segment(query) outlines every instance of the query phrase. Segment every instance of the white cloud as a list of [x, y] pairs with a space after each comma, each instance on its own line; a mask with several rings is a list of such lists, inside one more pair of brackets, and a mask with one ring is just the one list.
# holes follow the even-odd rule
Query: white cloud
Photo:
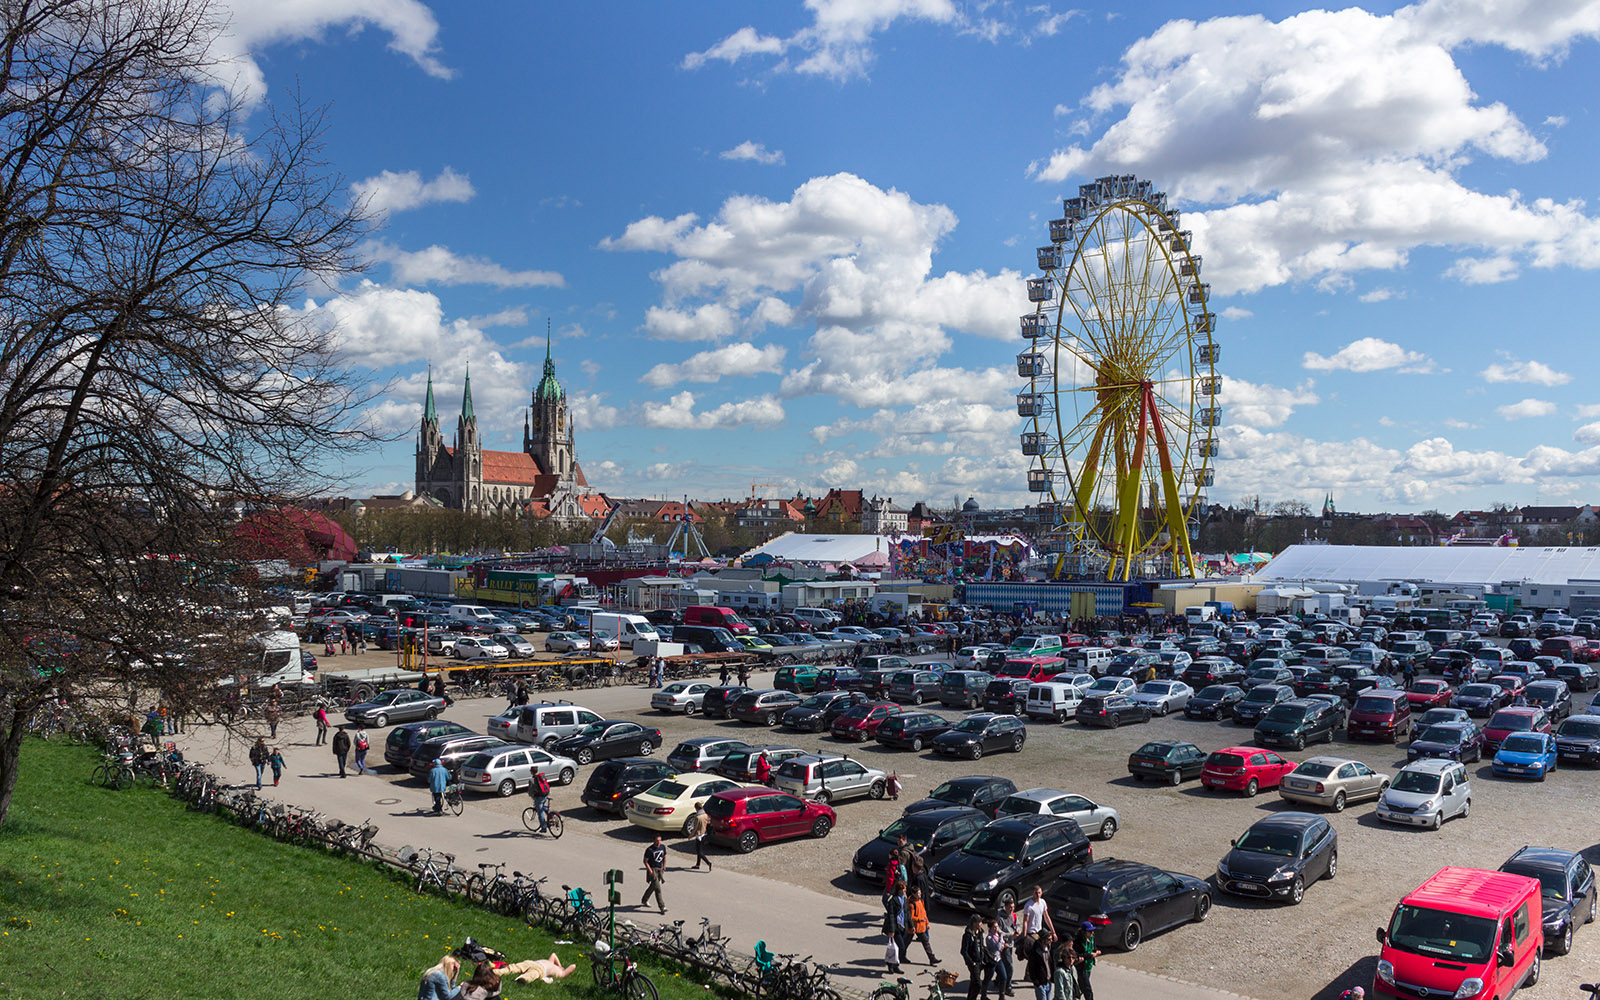
[[1582, 425], [1573, 432], [1573, 439], [1578, 443], [1591, 445], [1600, 444], [1600, 422]]
[[1504, 405], [1496, 408], [1496, 412], [1503, 418], [1507, 420], [1515, 420], [1548, 416], [1556, 411], [1556, 407], [1554, 403], [1531, 398], [1526, 398], [1516, 403]]
[[1562, 128], [1568, 123], [1568, 119], [1564, 116], [1560, 115], [1552, 115], [1546, 117], [1542, 123], [1553, 128]]
[[745, 341], [693, 355], [682, 362], [674, 364], [656, 364], [639, 381], [656, 387], [670, 386], [682, 381], [703, 382], [715, 382], [725, 376], [748, 376], [764, 373], [778, 373], [787, 350], [778, 344], [758, 348]]
[[1455, 418], [1447, 418], [1442, 422], [1447, 428], [1456, 429], [1478, 429], [1478, 425]]
[[740, 29], [703, 52], [689, 54], [684, 57], [682, 66], [688, 69], [699, 69], [711, 60], [719, 60], [732, 64], [747, 56], [762, 55], [781, 55], [786, 47], [785, 40], [771, 36], [762, 36], [752, 27], [747, 26]]
[[1254, 315], [1251, 310], [1236, 306], [1228, 306], [1221, 311], [1220, 316], [1224, 321], [1236, 321], [1250, 318]]
[[1493, 363], [1480, 373], [1486, 381], [1492, 383], [1530, 383], [1552, 386], [1567, 384], [1573, 379], [1569, 374], [1558, 371], [1539, 361], [1518, 361], [1502, 351], [1502, 356], [1508, 358], [1505, 363]]
[[708, 303], [691, 310], [683, 310], [652, 306], [646, 311], [645, 328], [653, 338], [673, 341], [718, 340], [733, 333], [738, 326], [738, 316], [732, 309], [717, 303]]
[[1574, 408], [1574, 417], [1577, 419], [1589, 419], [1600, 418], [1600, 404], [1580, 404]]
[[1304, 368], [1317, 371], [1346, 371], [1360, 373], [1392, 369], [1405, 373], [1428, 373], [1434, 370], [1434, 362], [1421, 352], [1406, 350], [1398, 345], [1375, 337], [1365, 337], [1352, 342], [1330, 356], [1324, 356], [1311, 352], [1305, 352], [1302, 362]]
[[1378, 288], [1362, 294], [1358, 297], [1360, 302], [1367, 303], [1374, 303], [1386, 301], [1399, 295], [1391, 288], [1384, 288]]
[[475, 191], [467, 175], [457, 173], [449, 166], [445, 166], [439, 175], [425, 182], [417, 171], [394, 172], [387, 170], [352, 185], [352, 192], [373, 212], [385, 215], [408, 210], [432, 203], [442, 202], [465, 203], [475, 196]]
[[874, 36], [902, 18], [939, 23], [964, 22], [952, 0], [809, 0], [805, 5], [812, 17], [811, 23], [788, 38], [761, 35], [754, 27], [745, 26], [704, 51], [684, 56], [683, 67], [696, 70], [714, 59], [732, 64], [747, 56], [777, 56], [793, 52], [799, 61], [779, 63], [775, 69], [822, 76], [841, 81], [865, 75], [873, 59], [872, 43]]
[[1035, 37], [1055, 37], [1072, 19], [1085, 16], [1085, 11], [1074, 9], [1052, 14], [1046, 8], [1037, 24], [1033, 27], [1032, 32]]
[[736, 161], [749, 161], [767, 165], [783, 165], [785, 156], [781, 150], [769, 150], [762, 144], [747, 140], [738, 145], [719, 154], [721, 159]]
[[1580, 203], [1469, 189], [1458, 177], [1466, 163], [1483, 156], [1519, 165], [1545, 157], [1545, 147], [1504, 104], [1480, 101], [1451, 52], [1457, 47], [1491, 43], [1540, 57], [1559, 56], [1571, 41], [1594, 36], [1597, 4], [1572, 0], [1553, 6], [1531, 0], [1426, 0], [1387, 16], [1358, 9], [1310, 10], [1275, 22], [1259, 15], [1171, 21], [1126, 49], [1116, 78], [1093, 89], [1081, 103], [1082, 112], [1102, 126], [1096, 139], [1064, 147], [1030, 169], [1043, 182], [1126, 173], [1161, 179], [1178, 198], [1214, 208], [1183, 215], [1205, 255], [1208, 279], [1239, 293], [1298, 281], [1336, 288], [1360, 271], [1402, 269], [1418, 246], [1450, 247], [1466, 251], [1449, 273], [1467, 282], [1509, 280], [1521, 266], [1600, 268], [1600, 227]]
[[639, 411], [640, 421], [644, 426], [676, 430], [726, 429], [743, 426], [771, 427], [781, 423], [786, 416], [782, 406], [773, 396], [765, 395], [752, 399], [724, 403], [711, 410], [694, 413], [695, 396], [692, 392], [684, 391], [674, 395], [665, 403], [648, 401], [640, 404]]
[[1216, 398], [1224, 410], [1225, 425], [1257, 428], [1274, 427], [1282, 424], [1300, 407], [1318, 404], [1320, 399], [1313, 390], [1314, 384], [1308, 381], [1293, 389], [1263, 384], [1255, 384], [1236, 377], [1224, 378], [1223, 388]]
[[512, 326], [523, 326], [528, 323], [529, 317], [525, 307], [512, 307], [489, 314], [469, 318], [468, 322], [475, 326], [482, 328]]
[[604, 403], [605, 393], [568, 393], [568, 407], [573, 419], [574, 429], [595, 430], [612, 429], [627, 422], [625, 416], [618, 408]]
[[389, 264], [392, 281], [398, 284], [438, 284], [442, 285], [485, 284], [503, 288], [514, 287], [565, 287], [563, 275], [553, 271], [531, 270], [512, 271], [483, 257], [455, 254], [446, 247], [434, 245], [420, 251], [405, 251], [383, 241], [374, 241], [366, 247], [372, 259]]

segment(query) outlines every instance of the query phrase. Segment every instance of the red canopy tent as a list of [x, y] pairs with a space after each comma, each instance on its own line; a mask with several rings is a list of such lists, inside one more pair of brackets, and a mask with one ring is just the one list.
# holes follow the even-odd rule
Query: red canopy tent
[[351, 561], [356, 557], [357, 547], [355, 541], [338, 523], [321, 514], [291, 507], [255, 512], [245, 517], [236, 527], [233, 533], [248, 559], [283, 559], [297, 566], [326, 561]]

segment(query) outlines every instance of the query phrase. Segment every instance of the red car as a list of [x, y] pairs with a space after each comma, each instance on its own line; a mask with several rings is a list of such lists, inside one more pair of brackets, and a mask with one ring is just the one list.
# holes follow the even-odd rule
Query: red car
[[1218, 750], [1208, 756], [1201, 774], [1202, 786], [1209, 789], [1241, 791], [1247, 796], [1254, 796], [1260, 788], [1277, 788], [1283, 776], [1293, 771], [1297, 764], [1274, 752], [1252, 747], [1235, 746]]
[[706, 801], [705, 811], [709, 819], [707, 835], [714, 842], [733, 846], [743, 853], [753, 852], [760, 844], [810, 835], [819, 839], [828, 836], [836, 820], [835, 811], [825, 803], [801, 798], [779, 790], [756, 787], [744, 787], [715, 793]]
[[1511, 699], [1522, 693], [1526, 683], [1524, 678], [1515, 674], [1497, 674], [1489, 678], [1488, 683], [1498, 686], [1505, 690]]
[[1090, 644], [1093, 640], [1087, 635], [1075, 633], [1063, 634], [1060, 637], [1064, 648], [1070, 648], [1081, 647]]
[[901, 706], [892, 702], [868, 702], [851, 707], [835, 719], [831, 727], [833, 738], [864, 742], [873, 738], [884, 719], [901, 712]]
[[1528, 731], [1551, 733], [1553, 729], [1548, 713], [1543, 709], [1530, 706], [1516, 706], [1503, 708], [1495, 712], [1483, 731], [1485, 746], [1489, 752], [1497, 750], [1501, 742], [1511, 733]]
[[1449, 684], [1442, 680], [1425, 679], [1415, 681], [1405, 694], [1411, 711], [1424, 711], [1431, 708], [1442, 707], [1449, 707], [1454, 692]]

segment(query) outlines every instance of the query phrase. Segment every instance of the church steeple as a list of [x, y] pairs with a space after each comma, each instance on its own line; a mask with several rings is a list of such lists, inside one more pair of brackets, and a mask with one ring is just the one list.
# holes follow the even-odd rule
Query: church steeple
[[433, 384], [430, 364], [428, 376], [424, 417], [423, 422], [437, 424], [438, 420], [434, 397]]
[[[471, 420], [475, 419], [472, 402], [470, 382], [470, 366], [468, 366], [465, 377], [463, 401], [462, 406], [462, 420]], [[431, 405], [431, 391], [430, 393], [430, 407]]]
[[542, 376], [534, 392], [534, 402], [554, 401], [565, 398], [565, 393], [556, 376], [551, 350], [551, 339], [548, 319], [547, 322], [547, 353], [544, 363]]

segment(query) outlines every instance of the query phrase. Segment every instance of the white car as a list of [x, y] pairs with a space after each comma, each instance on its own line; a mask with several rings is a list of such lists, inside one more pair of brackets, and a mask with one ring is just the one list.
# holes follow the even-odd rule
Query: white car
[[589, 651], [591, 647], [590, 640], [585, 636], [575, 632], [561, 631], [550, 633], [547, 637], [545, 642], [546, 650], [556, 652], [570, 652]]
[[1120, 814], [1113, 808], [1097, 804], [1083, 796], [1047, 788], [1034, 788], [1012, 793], [1003, 800], [997, 808], [996, 819], [1011, 815], [1044, 815], [1074, 819], [1086, 835], [1106, 840], [1111, 839], [1120, 827]]
[[842, 626], [833, 630], [835, 634], [858, 641], [880, 641], [882, 637], [878, 635], [871, 630], [862, 626]]
[[589, 648], [594, 651], [616, 651], [621, 647], [618, 638], [603, 634], [596, 634], [589, 640], [590, 644]]
[[1052, 683], [1062, 683], [1069, 684], [1078, 689], [1080, 693], [1086, 693], [1096, 680], [1093, 674], [1084, 672], [1076, 673], [1065, 672], [1053, 676], [1048, 680]]
[[702, 708], [706, 693], [711, 688], [711, 684], [697, 681], [691, 682], [673, 682], [652, 695], [650, 700], [651, 708], [657, 711], [680, 713], [690, 716], [697, 714]]
[[509, 650], [488, 636], [462, 636], [456, 640], [451, 654], [458, 659], [475, 659], [479, 658], [506, 659], [509, 655]]
[[623, 817], [633, 824], [649, 830], [687, 833], [688, 824], [695, 811], [694, 807], [697, 802], [703, 803], [718, 792], [744, 787], [738, 782], [716, 775], [700, 773], [684, 773], [658, 781], [648, 789], [631, 797], [623, 804]]
[[1181, 681], [1171, 680], [1152, 680], [1143, 684], [1131, 696], [1132, 700], [1149, 706], [1153, 715], [1165, 716], [1174, 711], [1182, 711], [1192, 698], [1194, 693], [1191, 686]]

